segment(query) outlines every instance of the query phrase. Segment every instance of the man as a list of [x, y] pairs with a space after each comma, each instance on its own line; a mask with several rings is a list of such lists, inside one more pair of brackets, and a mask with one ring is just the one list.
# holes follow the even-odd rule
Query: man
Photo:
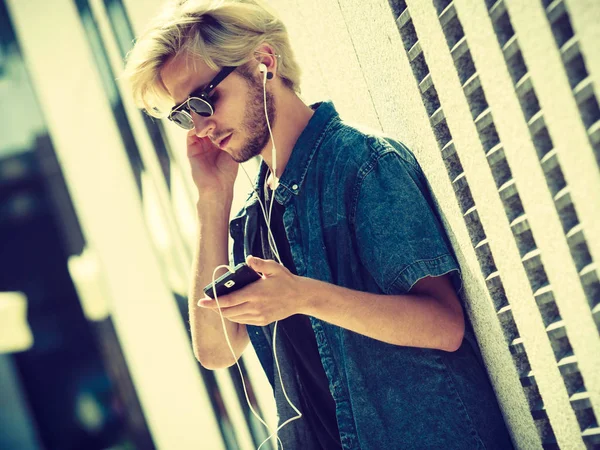
[[[299, 73], [284, 26], [265, 5], [256, 1], [190, 1], [172, 5], [138, 41], [128, 58], [128, 74], [137, 102], [152, 115], [169, 118], [186, 130], [189, 161], [198, 194], [198, 236], [188, 302], [194, 354], [206, 369], [231, 367], [251, 341], [274, 389], [281, 423], [296, 415], [285, 399], [286, 395], [303, 413], [302, 419], [290, 423], [279, 432], [286, 449], [511, 448], [510, 439], [456, 291], [460, 288], [460, 272], [438, 217], [422, 171], [411, 152], [399, 142], [358, 131], [341, 120], [330, 101], [307, 107], [299, 96]], [[203, 296], [203, 287], [212, 281], [214, 267], [228, 263], [228, 230], [233, 238], [233, 263], [246, 262], [264, 277], [235, 293], [218, 298], [235, 359], [226, 342], [216, 302]], [[234, 184], [240, 163], [261, 155], [262, 163], [253, 193], [242, 211], [229, 223]], [[281, 327], [276, 339], [281, 380], [272, 353], [275, 322]], [[268, 206], [274, 194], [271, 217], [261, 212], [261, 203]], [[269, 243], [268, 221], [277, 249]], [[264, 109], [272, 125], [272, 140]]]

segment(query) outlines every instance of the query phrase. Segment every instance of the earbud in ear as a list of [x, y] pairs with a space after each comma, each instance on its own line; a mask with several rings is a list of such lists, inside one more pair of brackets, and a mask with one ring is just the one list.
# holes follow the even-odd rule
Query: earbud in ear
[[270, 80], [273, 78], [273, 73], [269, 72], [267, 72], [267, 68], [265, 64], [264, 63], [260, 63], [258, 67], [260, 72], [264, 74], [265, 74], [265, 76], [264, 80], [266, 81], [267, 79]]

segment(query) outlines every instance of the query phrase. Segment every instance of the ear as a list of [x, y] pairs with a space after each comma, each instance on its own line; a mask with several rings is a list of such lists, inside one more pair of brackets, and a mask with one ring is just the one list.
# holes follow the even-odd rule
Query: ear
[[267, 43], [263, 43], [258, 47], [254, 51], [254, 56], [257, 62], [261, 63], [265, 65], [267, 69], [267, 73], [273, 74], [268, 78], [270, 79], [275, 76], [276, 76], [278, 67], [278, 56], [271, 45]]

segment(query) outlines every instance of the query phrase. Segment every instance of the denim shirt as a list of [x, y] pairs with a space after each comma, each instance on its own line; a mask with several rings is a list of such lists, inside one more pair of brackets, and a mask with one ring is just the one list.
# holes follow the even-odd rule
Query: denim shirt
[[[341, 120], [330, 101], [319, 104], [295, 146], [275, 193], [275, 200], [284, 206], [283, 222], [298, 275], [361, 291], [379, 294], [406, 294], [417, 281], [424, 277], [451, 274], [456, 287], [460, 286], [459, 268], [437, 213], [424, 176], [413, 154], [401, 143], [356, 129]], [[321, 359], [335, 403], [341, 442], [344, 449], [449, 448], [512, 448], [503, 419], [468, 323], [463, 343], [456, 352], [392, 345], [310, 317]], [[252, 195], [242, 210], [230, 223], [233, 264], [243, 262], [257, 240], [257, 216], [261, 213], [256, 195]], [[247, 326], [249, 336], [270, 383], [274, 383], [272, 350], [260, 327]], [[255, 186], [262, 186], [267, 171], [263, 162]]]

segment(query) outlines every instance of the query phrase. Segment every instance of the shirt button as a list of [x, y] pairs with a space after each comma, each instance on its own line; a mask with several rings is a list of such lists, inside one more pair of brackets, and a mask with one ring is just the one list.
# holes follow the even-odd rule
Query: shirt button
[[298, 186], [299, 185], [295, 184], [292, 186], [292, 190], [296, 191], [297, 189], [298, 191]]

